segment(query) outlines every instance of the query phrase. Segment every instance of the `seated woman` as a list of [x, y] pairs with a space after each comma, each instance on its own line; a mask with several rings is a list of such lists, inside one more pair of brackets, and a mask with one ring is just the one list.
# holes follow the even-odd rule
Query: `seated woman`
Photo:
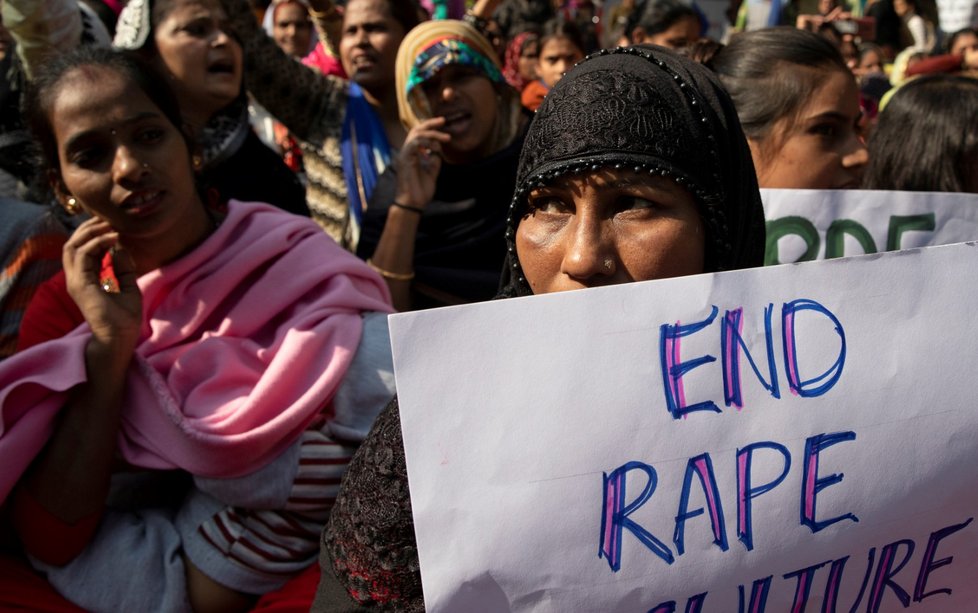
[[867, 161], [867, 154], [858, 126], [860, 115], [859, 89], [852, 73], [837, 49], [818, 34], [789, 27], [778, 27], [740, 33], [732, 37], [729, 45], [715, 53], [707, 65], [717, 73], [733, 100], [752, 152], [760, 187], [772, 188], [842, 189], [858, 187]]
[[973, 129], [978, 123], [978, 81], [969, 77], [946, 75], [931, 75], [914, 79], [898, 89], [880, 114], [877, 126], [869, 140], [870, 160], [862, 186], [869, 189], [915, 191], [965, 192], [978, 193], [978, 140]]
[[402, 121], [410, 131], [395, 165], [381, 176], [364, 216], [362, 233], [357, 253], [385, 277], [391, 289], [395, 306], [400, 310], [486, 300], [494, 295], [506, 251], [505, 237], [506, 205], [512, 194], [525, 121], [516, 92], [505, 81], [491, 45], [473, 27], [462, 21], [444, 20], [423, 23], [410, 32], [401, 44], [396, 63], [398, 99]]
[[[381, 278], [331, 240], [311, 221], [260, 203], [233, 202], [209, 209], [194, 184], [190, 144], [178, 127], [182, 116], [163, 78], [129, 54], [89, 48], [56, 59], [36, 78], [27, 106], [56, 196], [67, 209], [91, 214], [67, 240], [63, 253], [64, 271], [40, 288], [21, 325], [22, 351], [0, 363], [0, 499], [31, 562], [67, 599], [89, 610], [237, 610], [256, 595], [276, 588], [314, 561], [319, 533], [352, 450], [392, 393], [386, 330], [389, 294]], [[3, 584], [0, 597], [17, 588]]]
[[[763, 211], [749, 151], [732, 103], [715, 77], [702, 67], [667, 50], [634, 48], [599, 52], [576, 67], [553, 89], [532, 121], [521, 157], [517, 187], [511, 203], [507, 234], [509, 259], [499, 297], [522, 296], [756, 266], [762, 263], [765, 238]], [[423, 611], [423, 599], [396, 399], [383, 413], [352, 462], [325, 532], [321, 560], [323, 576], [314, 610], [334, 610], [346, 598], [336, 586], [337, 578], [355, 602], [406, 611]]]

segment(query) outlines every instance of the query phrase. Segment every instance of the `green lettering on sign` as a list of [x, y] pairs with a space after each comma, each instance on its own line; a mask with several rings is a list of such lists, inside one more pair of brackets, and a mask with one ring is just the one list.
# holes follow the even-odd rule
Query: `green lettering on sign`
[[902, 236], [905, 232], [912, 231], [933, 231], [936, 226], [934, 213], [905, 216], [891, 216], [889, 224], [886, 250], [892, 251], [901, 249]]
[[840, 219], [832, 222], [826, 233], [826, 259], [836, 258], [844, 256], [844, 239], [845, 235], [851, 236], [859, 243], [865, 254], [877, 253], [877, 248], [875, 242], [868, 230], [861, 224], [853, 220], [845, 219]]
[[764, 265], [774, 265], [782, 263], [779, 258], [778, 243], [782, 237], [793, 234], [802, 238], [806, 244], [806, 251], [795, 261], [811, 261], [817, 258], [820, 245], [820, 240], [818, 232], [811, 221], [801, 216], [787, 216], [766, 222], [766, 241]]

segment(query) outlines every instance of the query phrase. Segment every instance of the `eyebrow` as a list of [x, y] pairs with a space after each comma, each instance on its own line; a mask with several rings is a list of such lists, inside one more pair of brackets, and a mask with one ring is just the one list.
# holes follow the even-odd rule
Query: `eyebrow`
[[65, 143], [64, 149], [68, 151], [75, 147], [81, 142], [106, 129], [113, 130], [129, 126], [149, 119], [153, 119], [161, 117], [161, 113], [146, 111], [125, 119], [114, 126], [110, 128], [103, 127], [96, 130], [88, 130], [72, 135]]
[[842, 113], [834, 111], [828, 111], [809, 117], [806, 121], [813, 121], [834, 120], [842, 122], [849, 122], [853, 120], [850, 117]]

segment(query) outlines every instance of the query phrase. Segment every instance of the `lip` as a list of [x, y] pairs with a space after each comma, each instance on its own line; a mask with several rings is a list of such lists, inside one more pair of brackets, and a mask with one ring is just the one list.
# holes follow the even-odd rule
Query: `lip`
[[144, 189], [130, 193], [122, 202], [119, 208], [126, 214], [135, 217], [144, 217], [152, 214], [158, 210], [162, 203], [165, 192], [161, 190]]
[[206, 70], [209, 76], [214, 77], [235, 77], [240, 71], [240, 67], [235, 61], [233, 57], [221, 57], [212, 59], [207, 65]]
[[471, 113], [463, 110], [450, 110], [450, 111], [437, 113], [438, 115], [444, 117], [447, 122], [439, 129], [454, 136], [458, 136], [466, 132], [471, 127], [472, 119]]
[[373, 55], [365, 53], [351, 55], [350, 62], [353, 69], [357, 71], [373, 69], [377, 64], [377, 60]]

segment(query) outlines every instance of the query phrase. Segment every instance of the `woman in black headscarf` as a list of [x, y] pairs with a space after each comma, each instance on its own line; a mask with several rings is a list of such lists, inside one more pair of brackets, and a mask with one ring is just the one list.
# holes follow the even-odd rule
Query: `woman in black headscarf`
[[[666, 277], [760, 266], [764, 247], [763, 212], [750, 153], [733, 105], [715, 77], [699, 65], [661, 49], [630, 48], [596, 53], [568, 73], [547, 97], [530, 126], [521, 158], [506, 234], [509, 252], [499, 297], [509, 297]], [[325, 533], [321, 561], [324, 570], [316, 607], [324, 611], [343, 596], [334, 575], [356, 602], [406, 610], [424, 610], [396, 398], [379, 419], [351, 464]]]

